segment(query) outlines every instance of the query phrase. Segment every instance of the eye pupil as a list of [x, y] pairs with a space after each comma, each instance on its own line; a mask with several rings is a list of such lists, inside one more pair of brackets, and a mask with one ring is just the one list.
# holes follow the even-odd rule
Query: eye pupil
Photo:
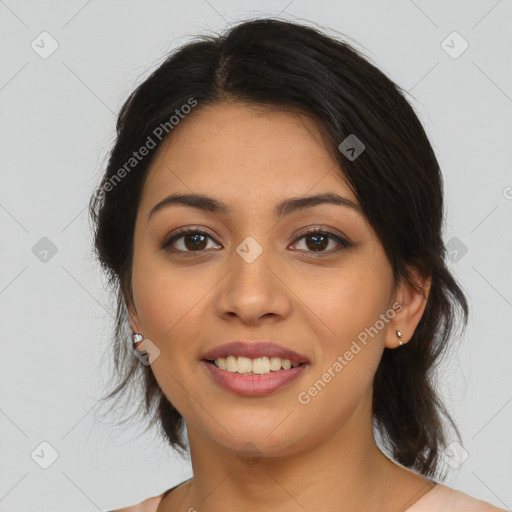
[[[308, 237], [307, 238], [311, 240], [314, 240], [312, 247], [314, 251], [318, 251], [318, 249], [323, 249], [327, 246], [328, 242], [328, 237], [324, 236], [326, 235], [316, 234], [318, 235], [312, 235]], [[309, 249], [309, 243], [308, 245], [307, 243], [308, 247]], [[327, 244], [326, 243], [327, 240]]]
[[[207, 247], [208, 241], [212, 240], [211, 236], [204, 232], [195, 230], [189, 230], [179, 233], [163, 244], [162, 248], [171, 252], [186, 253], [199, 255], [203, 253]], [[342, 248], [350, 246], [344, 239], [332, 233], [321, 231], [316, 229], [302, 235], [299, 238], [306, 247], [306, 251], [301, 252], [317, 253], [319, 254], [314, 256], [327, 255], [336, 252], [326, 250], [332, 240]], [[179, 240], [184, 248], [173, 247]], [[166, 248], [170, 245], [170, 249]]]
[[[192, 248], [193, 249], [202, 249], [204, 248], [198, 244], [204, 243], [204, 241], [206, 237], [204, 235], [197, 233], [193, 233], [195, 234], [189, 234], [185, 235], [185, 245], [188, 249]], [[192, 244], [189, 248], [189, 246], [186, 241], [188, 240], [192, 240]]]

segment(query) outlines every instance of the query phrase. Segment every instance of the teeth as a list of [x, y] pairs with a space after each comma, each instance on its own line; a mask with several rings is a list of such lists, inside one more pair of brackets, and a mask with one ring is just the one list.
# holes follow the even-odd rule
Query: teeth
[[252, 369], [253, 373], [258, 374], [262, 374], [269, 373], [271, 369], [270, 364], [269, 358], [267, 357], [260, 357], [262, 358], [257, 358], [252, 361], [248, 359], [250, 365], [252, 362]]
[[270, 370], [275, 371], [280, 370], [281, 366], [281, 358], [277, 357], [271, 357], [270, 360]]
[[299, 366], [298, 362], [291, 365], [291, 361], [287, 359], [282, 359], [279, 357], [262, 357], [253, 359], [241, 356], [239, 357], [229, 356], [225, 358], [219, 358], [214, 361], [215, 365], [220, 368], [234, 373], [247, 374], [265, 374], [283, 369], [287, 370]]
[[244, 357], [238, 357], [236, 360], [236, 371], [239, 373], [250, 373], [252, 370], [252, 362], [250, 358]]
[[236, 359], [234, 356], [228, 356], [226, 359], [226, 367], [225, 369], [229, 371], [236, 372], [237, 368]]

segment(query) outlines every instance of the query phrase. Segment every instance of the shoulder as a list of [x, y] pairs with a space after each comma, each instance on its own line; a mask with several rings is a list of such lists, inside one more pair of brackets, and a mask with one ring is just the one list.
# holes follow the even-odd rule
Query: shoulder
[[107, 512], [156, 512], [157, 508], [163, 497], [164, 493], [161, 494], [161, 495], [148, 498], [140, 503], [132, 506], [122, 508], [109, 511]]
[[406, 511], [409, 512], [507, 512], [506, 509], [499, 508], [485, 501], [480, 500], [469, 495], [463, 492], [449, 487], [439, 482], [431, 491], [426, 494], [417, 502]]
[[131, 506], [109, 511], [107, 512], [156, 512], [159, 504], [167, 495], [176, 489], [182, 486], [191, 480], [191, 479], [176, 485], [160, 494], [160, 495], [148, 498], [140, 503], [136, 505]]

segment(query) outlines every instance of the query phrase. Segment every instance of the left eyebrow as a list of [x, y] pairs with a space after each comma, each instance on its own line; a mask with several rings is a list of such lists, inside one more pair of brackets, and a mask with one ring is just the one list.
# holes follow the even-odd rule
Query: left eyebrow
[[[362, 210], [361, 206], [346, 198], [333, 193], [324, 193], [315, 195], [289, 198], [279, 203], [274, 209], [274, 214], [277, 218], [281, 218], [294, 212], [301, 211], [323, 204], [332, 204], [347, 207], [361, 214]], [[209, 212], [222, 215], [228, 215], [232, 212], [227, 204], [217, 199], [203, 194], [171, 194], [155, 205], [150, 211], [148, 215], [148, 221], [157, 212], [171, 206], [176, 205], [190, 207]]]

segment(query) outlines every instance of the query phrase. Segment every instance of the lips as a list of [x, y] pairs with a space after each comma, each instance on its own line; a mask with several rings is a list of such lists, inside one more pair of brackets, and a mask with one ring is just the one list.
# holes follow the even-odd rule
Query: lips
[[261, 397], [269, 395], [290, 387], [293, 383], [298, 381], [305, 373], [310, 365], [306, 364], [300, 364], [294, 368], [272, 372], [261, 375], [256, 375], [240, 374], [221, 369], [216, 366], [205, 361], [202, 361], [201, 365], [212, 379], [225, 390], [238, 395], [249, 397]]
[[235, 341], [215, 347], [202, 355], [203, 360], [212, 361], [219, 358], [225, 358], [229, 356], [241, 357], [241, 356], [253, 359], [261, 357], [279, 357], [282, 359], [289, 359], [292, 364], [309, 363], [309, 359], [305, 356], [283, 346], [268, 341], [260, 342], [253, 342]]

